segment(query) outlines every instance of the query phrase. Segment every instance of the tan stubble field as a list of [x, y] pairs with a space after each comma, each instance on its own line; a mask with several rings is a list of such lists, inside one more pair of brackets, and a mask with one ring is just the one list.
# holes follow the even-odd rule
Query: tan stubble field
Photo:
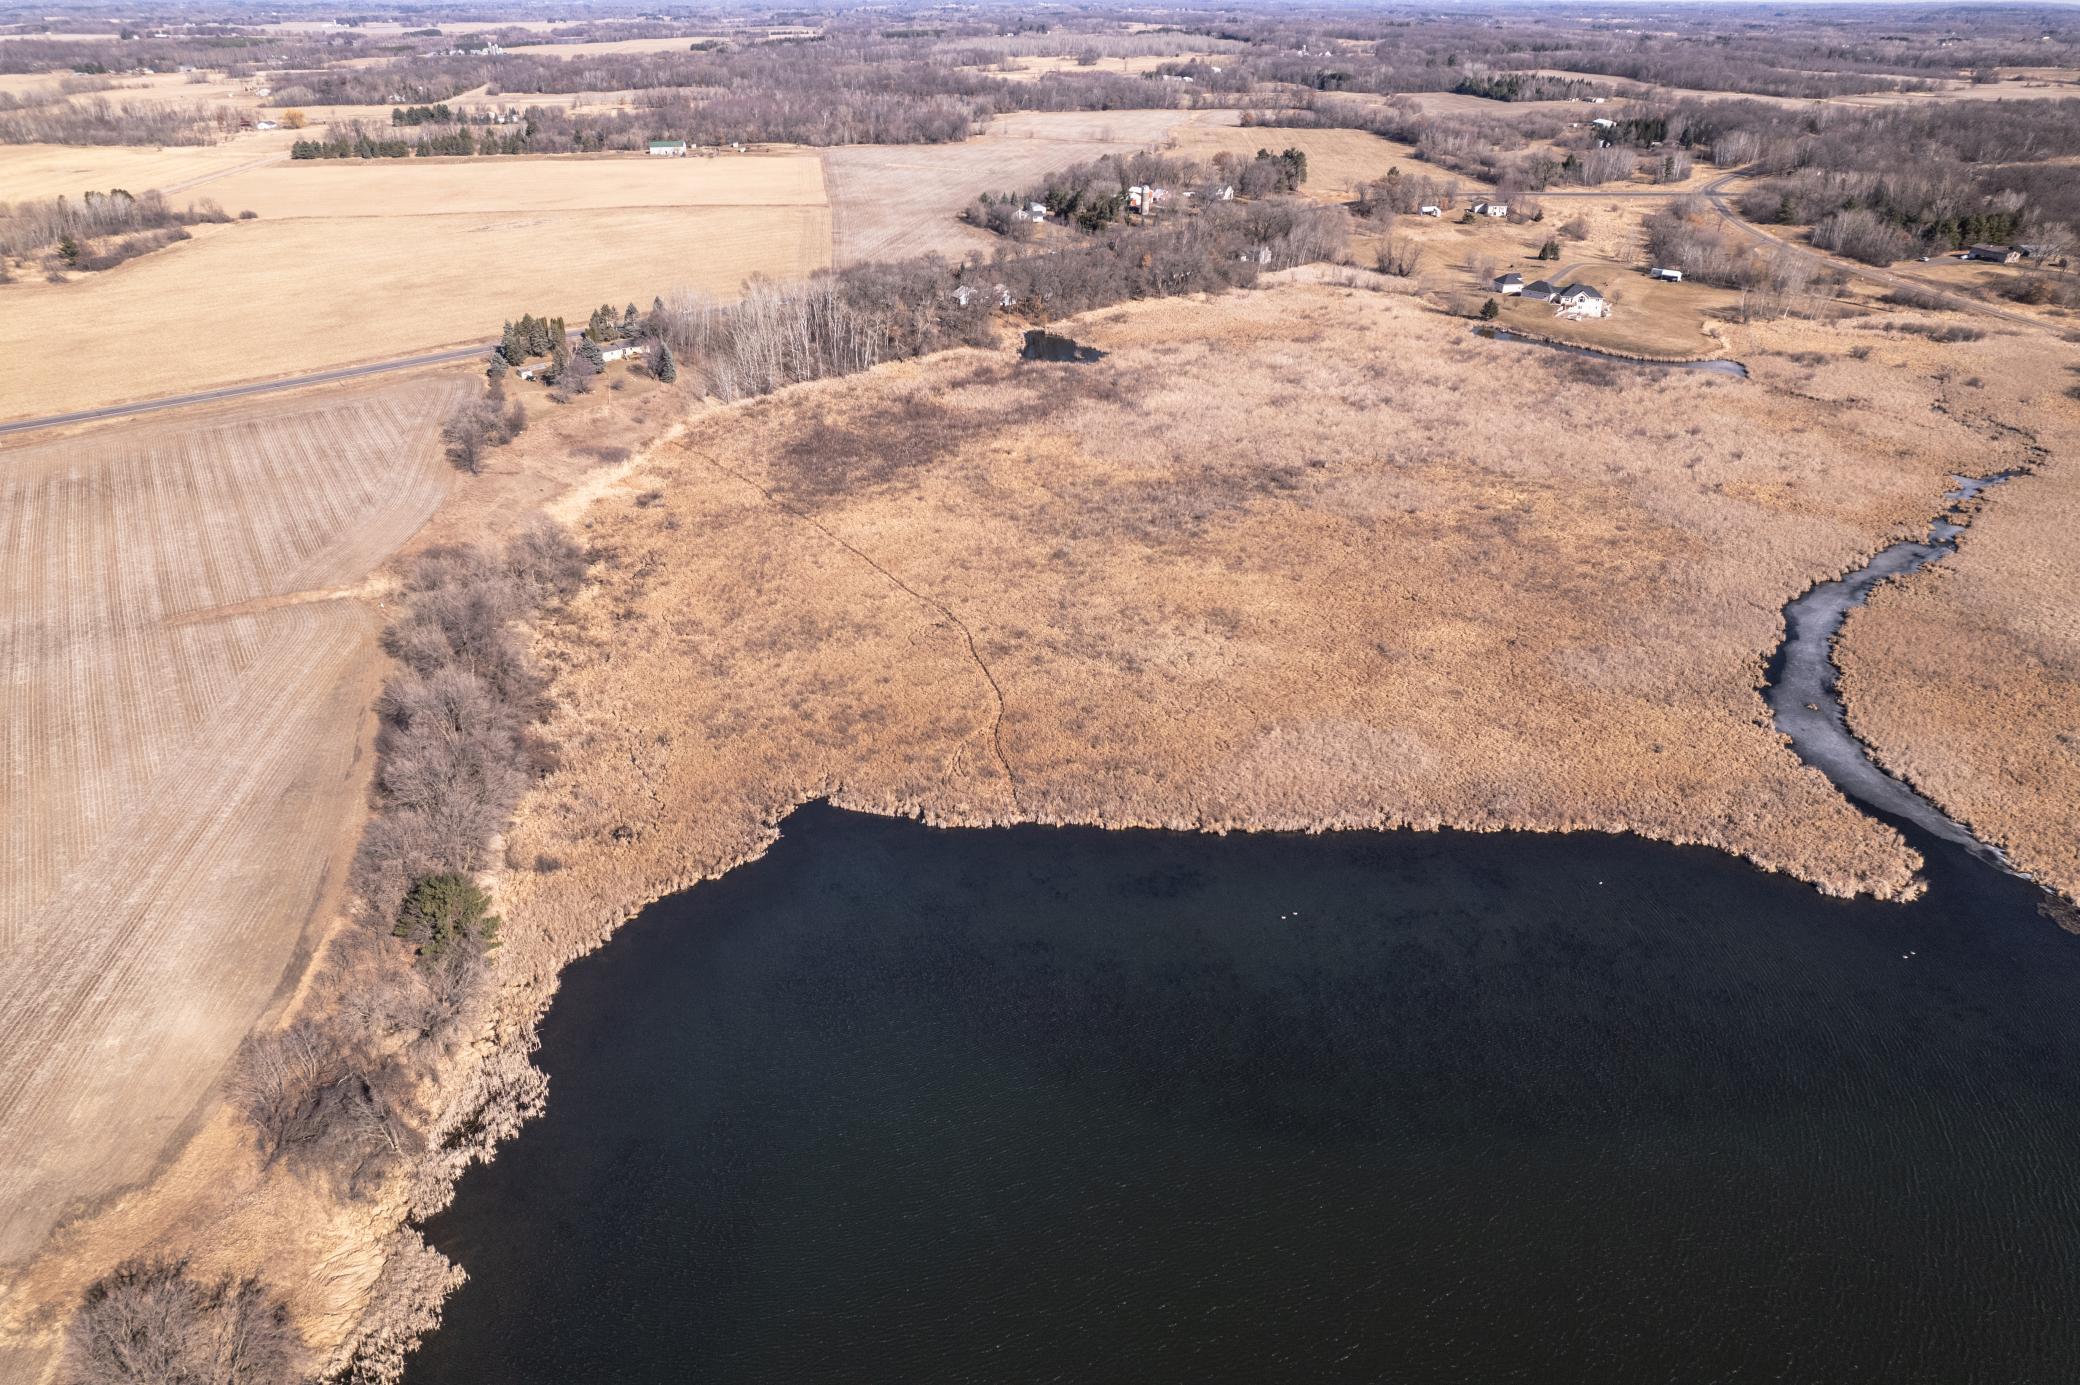
[[[790, 151], [714, 159], [400, 161], [394, 164], [308, 162], [265, 166], [229, 174], [205, 188], [226, 207], [261, 211], [259, 220], [195, 227], [193, 240], [74, 282], [0, 284], [0, 347], [14, 363], [4, 417], [38, 416], [385, 358], [495, 338], [502, 321], [528, 311], [578, 320], [601, 303], [647, 305], [655, 293], [680, 286], [733, 295], [750, 275], [800, 276], [829, 264], [831, 234], [820, 163], [812, 153]], [[82, 324], [92, 324], [92, 366], [49, 343], [76, 339]]]
[[0, 724], [11, 772], [0, 788], [0, 1214], [0, 1266], [31, 1255], [55, 1225], [144, 1178], [178, 1140], [239, 1040], [297, 974], [304, 931], [333, 917], [342, 851], [363, 811], [379, 613], [350, 592], [422, 525], [448, 490], [450, 471], [436, 455], [435, 424], [455, 388], [452, 376], [104, 431], [0, 452], [0, 663]]

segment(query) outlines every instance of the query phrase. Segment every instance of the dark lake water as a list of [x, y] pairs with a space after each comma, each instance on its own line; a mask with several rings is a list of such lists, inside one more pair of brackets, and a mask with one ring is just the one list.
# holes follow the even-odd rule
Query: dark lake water
[[428, 1236], [472, 1275], [412, 1364], [409, 1382], [1164, 1381], [2033, 1383], [2080, 1381], [2080, 941], [2037, 914], [2033, 887], [1932, 843], [1929, 896], [1909, 907], [1833, 900], [1715, 853], [1603, 836], [1380, 834], [1209, 837], [1033, 828], [948, 832], [816, 806], [798, 812], [766, 858], [650, 909], [567, 975], [538, 1056], [553, 1082], [548, 1113], [463, 1184]]

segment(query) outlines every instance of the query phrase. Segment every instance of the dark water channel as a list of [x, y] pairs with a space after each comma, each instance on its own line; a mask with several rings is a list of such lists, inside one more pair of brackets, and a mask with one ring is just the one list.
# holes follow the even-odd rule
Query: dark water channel
[[1499, 328], [1483, 326], [1475, 329], [1475, 334], [1496, 341], [1533, 346], [1577, 356], [1590, 358], [1641, 369], [1698, 371], [1747, 379], [1747, 367], [1739, 361], [1722, 358], [1683, 360], [1662, 360], [1628, 356], [1584, 346], [1527, 336]]
[[1835, 900], [1717, 853], [1599, 835], [1408, 833], [1225, 837], [1047, 828], [952, 831], [808, 806], [766, 858], [651, 908], [569, 974], [542, 1031], [549, 1111], [463, 1184], [427, 1234], [472, 1275], [412, 1364], [410, 1382], [1152, 1381], [2069, 1383], [2080, 1371], [2080, 945], [2036, 913], [2036, 889], [1907, 824], [1929, 859], [1929, 894], [1910, 906]]
[[2012, 472], [1975, 477], [1953, 476], [1954, 488], [1943, 497], [1948, 508], [1932, 521], [1926, 538], [1893, 544], [1841, 579], [1817, 584], [1785, 607], [1787, 638], [1771, 662], [1766, 695], [1776, 727], [1791, 739], [1795, 751], [1850, 796], [1895, 825], [1901, 820], [2004, 868], [2005, 860], [1996, 849], [1976, 840], [1967, 829], [1879, 766], [1850, 731], [1838, 692], [1832, 645], [1848, 614], [1885, 581], [1912, 574], [1953, 552], [1971, 517], [1965, 506], [1985, 491], [2011, 478]]

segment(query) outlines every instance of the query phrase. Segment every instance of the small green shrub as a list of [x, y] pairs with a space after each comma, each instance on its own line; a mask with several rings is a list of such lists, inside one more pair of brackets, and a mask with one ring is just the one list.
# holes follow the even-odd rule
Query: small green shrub
[[422, 962], [435, 962], [456, 942], [466, 941], [487, 952], [497, 945], [500, 919], [490, 912], [490, 899], [470, 876], [454, 871], [422, 877], [408, 890], [393, 933], [416, 944]]

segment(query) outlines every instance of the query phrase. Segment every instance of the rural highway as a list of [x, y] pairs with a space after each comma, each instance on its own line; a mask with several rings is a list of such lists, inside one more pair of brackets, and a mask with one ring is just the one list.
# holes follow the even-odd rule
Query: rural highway
[[222, 400], [282, 391], [417, 367], [465, 360], [484, 355], [492, 344], [486, 343], [391, 359], [274, 380], [256, 382], [57, 415], [0, 423], [0, 436], [83, 422], [98, 421]]

